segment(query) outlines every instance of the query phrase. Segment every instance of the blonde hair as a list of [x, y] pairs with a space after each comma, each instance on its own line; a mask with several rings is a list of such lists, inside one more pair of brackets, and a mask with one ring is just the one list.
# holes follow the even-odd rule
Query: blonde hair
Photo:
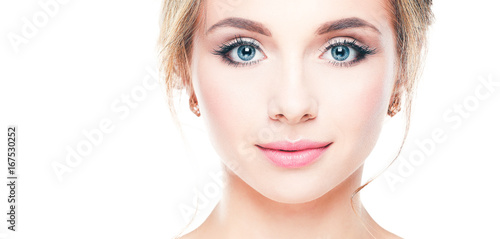
[[[405, 104], [406, 124], [403, 139], [397, 154], [386, 169], [398, 158], [408, 135], [412, 107], [412, 103], [426, 50], [428, 26], [432, 23], [434, 18], [431, 8], [432, 0], [388, 0], [392, 23], [396, 36], [396, 45], [398, 60], [396, 75], [397, 79], [394, 87], [394, 99], [388, 109], [400, 103], [402, 95], [406, 96], [404, 100]], [[199, 0], [164, 0], [162, 9], [159, 42], [160, 70], [164, 74], [169, 106], [175, 123], [179, 126], [173, 99], [173, 90], [191, 84], [191, 76], [190, 63], [192, 51], [193, 35], [202, 22], [203, 10], [203, 2]], [[384, 171], [382, 171], [354, 191], [351, 197], [351, 204], [355, 212], [353, 201], [354, 196], [363, 188]]]
[[[353, 200], [357, 193], [390, 167], [399, 156], [406, 140], [409, 130], [410, 125], [413, 101], [417, 85], [422, 69], [423, 62], [427, 51], [427, 36], [428, 28], [434, 20], [434, 15], [431, 9], [432, 4], [432, 0], [390, 0], [389, 10], [392, 14], [392, 23], [396, 36], [396, 45], [398, 60], [396, 77], [397, 79], [393, 89], [395, 100], [391, 104], [399, 104], [402, 92], [405, 96], [405, 102], [404, 109], [406, 116], [405, 130], [401, 144], [397, 153], [393, 160], [380, 172], [355, 190], [351, 196], [351, 205], [355, 212]], [[403, 92], [398, 91], [401, 86]]]
[[185, 86], [191, 83], [191, 75], [190, 64], [193, 40], [193, 36], [197, 28], [200, 26], [202, 13], [202, 0], [164, 0], [160, 20], [160, 32], [158, 42], [160, 64], [160, 72], [165, 79], [167, 99], [170, 111], [177, 126], [181, 127], [178, 121], [174, 103], [174, 90], [181, 90]]

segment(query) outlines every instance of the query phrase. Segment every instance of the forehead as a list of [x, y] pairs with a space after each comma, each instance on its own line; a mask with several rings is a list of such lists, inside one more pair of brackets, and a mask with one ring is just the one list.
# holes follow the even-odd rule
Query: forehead
[[203, 0], [205, 5], [201, 29], [204, 35], [208, 29], [214, 25], [225, 19], [234, 17], [247, 19], [262, 23], [266, 30], [269, 30], [270, 35], [278, 35], [282, 32], [287, 33], [293, 32], [297, 34], [311, 34], [315, 33], [320, 25], [326, 22], [342, 19], [347, 19], [358, 18], [373, 26], [381, 31], [390, 31], [390, 24], [392, 16], [390, 14], [388, 0]]

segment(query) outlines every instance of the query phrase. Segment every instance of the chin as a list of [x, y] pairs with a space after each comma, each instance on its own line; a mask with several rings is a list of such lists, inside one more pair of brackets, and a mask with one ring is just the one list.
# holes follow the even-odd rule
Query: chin
[[325, 180], [321, 173], [311, 171], [309, 172], [300, 172], [288, 173], [278, 172], [275, 174], [265, 178], [261, 177], [248, 180], [244, 180], [247, 184], [261, 195], [275, 202], [289, 204], [298, 204], [310, 202], [319, 198], [337, 186], [339, 182], [329, 180]]
[[[262, 196], [268, 199], [279, 203], [290, 204], [301, 204], [310, 202], [320, 198], [337, 187], [357, 169], [362, 163], [361, 157], [359, 160], [353, 160], [357, 156], [344, 152], [340, 153], [326, 152], [322, 159], [306, 167], [294, 169], [280, 168], [273, 165], [263, 156], [258, 156], [258, 154], [248, 154], [254, 157], [244, 158], [238, 157], [239, 153], [234, 153], [225, 158], [237, 158], [236, 163], [237, 167], [230, 168], [231, 174], [249, 187], [251, 191], [257, 192], [258, 196]], [[224, 163], [228, 166], [228, 163], [225, 159]], [[332, 160], [334, 159], [344, 159], [342, 160]]]
[[269, 192], [269, 194], [260, 193], [263, 195], [263, 196], [271, 200], [279, 203], [288, 204], [300, 204], [307, 203], [319, 198], [325, 194], [327, 192], [319, 191], [313, 192], [309, 192], [309, 190], [303, 190], [300, 192], [286, 192], [282, 191], [276, 192]]

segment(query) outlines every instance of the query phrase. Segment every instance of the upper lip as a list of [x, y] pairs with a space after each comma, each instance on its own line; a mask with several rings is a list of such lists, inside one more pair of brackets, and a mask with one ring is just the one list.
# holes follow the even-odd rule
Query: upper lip
[[280, 141], [264, 144], [257, 144], [256, 146], [263, 148], [275, 150], [290, 151], [297, 151], [311, 149], [322, 148], [330, 145], [333, 142], [317, 142], [309, 140], [300, 140], [298, 141], [293, 143], [286, 141]]

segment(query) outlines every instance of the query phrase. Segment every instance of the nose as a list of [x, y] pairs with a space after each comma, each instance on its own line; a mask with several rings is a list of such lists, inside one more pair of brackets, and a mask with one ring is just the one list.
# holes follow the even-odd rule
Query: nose
[[281, 70], [276, 72], [280, 75], [275, 78], [277, 80], [273, 92], [268, 108], [268, 114], [271, 119], [280, 121], [289, 124], [296, 124], [308, 121], [316, 118], [318, 113], [318, 105], [312, 91], [313, 87], [309, 87], [310, 81], [306, 80], [305, 73], [302, 63], [301, 58], [294, 58], [295, 60], [283, 64]]

